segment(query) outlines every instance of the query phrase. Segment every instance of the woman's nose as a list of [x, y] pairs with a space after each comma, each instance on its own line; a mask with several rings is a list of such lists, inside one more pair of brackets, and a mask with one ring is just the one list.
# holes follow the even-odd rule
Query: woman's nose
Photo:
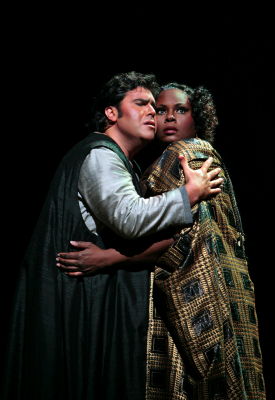
[[167, 121], [174, 121], [175, 119], [174, 114], [172, 113], [167, 113], [166, 118]]

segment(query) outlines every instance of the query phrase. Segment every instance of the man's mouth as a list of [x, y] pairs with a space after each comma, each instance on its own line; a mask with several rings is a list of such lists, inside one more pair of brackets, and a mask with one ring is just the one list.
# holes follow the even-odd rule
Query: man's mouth
[[155, 121], [153, 120], [149, 120], [151, 121], [146, 121], [144, 124], [149, 126], [155, 129]]

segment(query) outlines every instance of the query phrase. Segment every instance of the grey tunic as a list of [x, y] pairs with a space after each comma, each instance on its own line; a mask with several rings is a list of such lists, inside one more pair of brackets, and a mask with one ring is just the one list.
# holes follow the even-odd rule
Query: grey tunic
[[88, 229], [95, 233], [99, 232], [104, 224], [120, 236], [129, 239], [133, 239], [161, 231], [172, 226], [182, 226], [193, 222], [189, 200], [186, 191], [184, 187], [167, 192], [160, 195], [145, 199], [139, 196], [133, 184], [131, 176], [121, 160], [116, 153], [105, 147], [92, 149], [86, 158], [81, 169], [79, 179], [79, 204], [83, 218]]

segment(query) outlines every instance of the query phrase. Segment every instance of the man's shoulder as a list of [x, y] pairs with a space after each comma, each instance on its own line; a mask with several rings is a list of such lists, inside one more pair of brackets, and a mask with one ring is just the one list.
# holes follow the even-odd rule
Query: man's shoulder
[[78, 160], [80, 158], [84, 158], [94, 149], [103, 148], [110, 152], [120, 154], [121, 150], [117, 144], [110, 138], [108, 136], [98, 132], [94, 132], [87, 135], [87, 136], [75, 144], [65, 155], [63, 160], [66, 162], [70, 162], [74, 159]]

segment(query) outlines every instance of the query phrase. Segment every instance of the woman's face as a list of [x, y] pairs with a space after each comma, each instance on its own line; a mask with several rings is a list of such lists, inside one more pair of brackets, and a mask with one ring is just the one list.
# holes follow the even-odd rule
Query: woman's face
[[192, 106], [186, 93], [179, 89], [169, 89], [162, 91], [158, 97], [156, 105], [157, 106], [156, 111], [157, 129], [156, 136], [160, 141], [169, 143], [187, 138], [195, 137], [196, 135], [195, 124], [192, 115]]

